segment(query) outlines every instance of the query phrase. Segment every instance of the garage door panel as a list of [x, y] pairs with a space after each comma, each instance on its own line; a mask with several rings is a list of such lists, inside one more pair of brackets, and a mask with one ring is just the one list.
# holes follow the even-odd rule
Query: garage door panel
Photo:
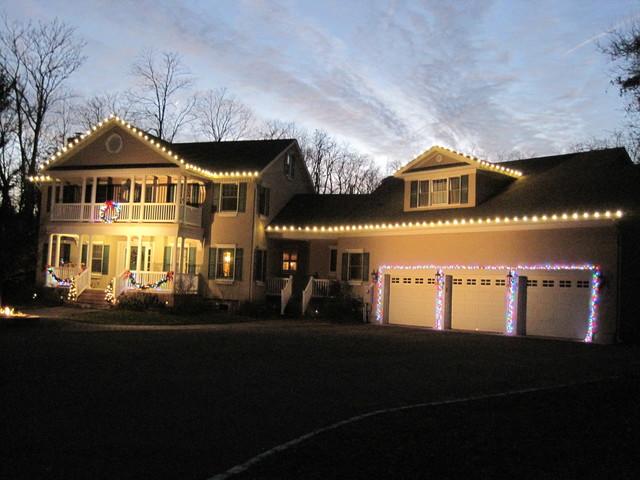
[[504, 332], [506, 297], [506, 272], [502, 275], [488, 274], [481, 271], [472, 271], [467, 274], [453, 274], [452, 299], [452, 329], [494, 332]]
[[435, 327], [435, 273], [427, 271], [417, 271], [410, 274], [404, 273], [391, 273], [391, 279], [389, 303], [389, 323], [393, 324], [429, 327]]
[[579, 339], [583, 339], [586, 334], [588, 325], [590, 294], [590, 273], [583, 271], [564, 271], [528, 274], [527, 299], [527, 335]]

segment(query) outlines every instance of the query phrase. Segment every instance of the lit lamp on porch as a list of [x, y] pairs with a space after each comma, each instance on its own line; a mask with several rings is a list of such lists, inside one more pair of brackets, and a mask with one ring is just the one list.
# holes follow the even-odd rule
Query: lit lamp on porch
[[231, 253], [230, 251], [226, 251], [223, 255], [223, 276], [226, 277], [231, 277]]

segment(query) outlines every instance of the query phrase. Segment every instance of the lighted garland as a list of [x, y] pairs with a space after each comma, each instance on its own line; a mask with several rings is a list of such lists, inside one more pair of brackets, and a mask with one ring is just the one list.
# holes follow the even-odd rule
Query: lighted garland
[[507, 335], [512, 335], [515, 333], [516, 311], [518, 288], [518, 273], [510, 269], [508, 276], [509, 281], [508, 283], [506, 313], [506, 321], [505, 330]]
[[78, 298], [78, 294], [76, 277], [72, 277], [71, 279], [71, 283], [67, 294], [67, 300], [70, 302], [76, 302]]
[[123, 276], [128, 282], [131, 287], [142, 290], [151, 289], [155, 289], [172, 280], [174, 276], [174, 273], [170, 271], [166, 273], [163, 277], [155, 282], [144, 284], [137, 282], [135, 278], [135, 274], [130, 271], [126, 271]]
[[519, 270], [535, 270], [544, 271], [577, 270], [590, 271], [592, 275], [589, 308], [589, 316], [587, 320], [587, 332], [584, 338], [584, 342], [589, 343], [593, 341], [593, 336], [597, 332], [600, 297], [601, 273], [599, 266], [591, 264], [543, 264], [510, 266], [506, 265], [483, 266], [477, 265], [383, 265], [378, 268], [376, 291], [376, 318], [379, 323], [383, 323], [384, 315], [384, 272], [390, 270], [436, 270], [436, 329], [443, 329], [444, 305], [444, 272], [448, 270], [477, 270], [506, 271], [511, 274], [511, 280], [508, 285], [507, 298], [507, 307], [505, 315], [505, 332], [512, 336], [515, 330], [515, 304], [517, 300], [517, 278]]
[[114, 280], [112, 279], [107, 285], [107, 286], [105, 290], [105, 301], [111, 305], [113, 305], [116, 303], [116, 299], [114, 293]]
[[104, 223], [110, 224], [116, 222], [120, 216], [121, 210], [119, 203], [109, 200], [99, 207], [99, 220]]
[[64, 287], [68, 287], [71, 286], [73, 279], [71, 278], [62, 278], [57, 276], [53, 267], [48, 267], [47, 270], [48, 274], [57, 282], [58, 286]]

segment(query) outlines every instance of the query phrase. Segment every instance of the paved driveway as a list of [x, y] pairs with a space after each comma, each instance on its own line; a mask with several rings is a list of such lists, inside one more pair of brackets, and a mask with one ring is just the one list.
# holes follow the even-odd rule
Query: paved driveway
[[[630, 447], [637, 451], [640, 423], [637, 405], [640, 348], [627, 346], [604, 346], [362, 325], [346, 326], [288, 321], [278, 321], [204, 327], [143, 329], [94, 327], [56, 320], [27, 327], [0, 328], [0, 357], [2, 376], [0, 472], [4, 478], [156, 478], [206, 479], [275, 446], [323, 426], [378, 409], [570, 384], [562, 388], [421, 408], [369, 418], [320, 435], [256, 464], [239, 477], [307, 478], [392, 476], [407, 477], [432, 473], [444, 478], [483, 472], [488, 475], [532, 473], [529, 478], [573, 476], [579, 466], [582, 474], [595, 479], [609, 466], [622, 477], [637, 467], [636, 455], [625, 455]], [[571, 440], [552, 444], [563, 428]], [[583, 468], [585, 456], [598, 468]]]

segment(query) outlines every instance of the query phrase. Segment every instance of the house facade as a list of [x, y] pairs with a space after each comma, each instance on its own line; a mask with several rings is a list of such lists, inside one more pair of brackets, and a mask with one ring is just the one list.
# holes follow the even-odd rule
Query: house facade
[[304, 312], [313, 296], [326, 296], [335, 282], [345, 286], [362, 299], [370, 321], [388, 324], [562, 338], [608, 343], [617, 340], [630, 321], [637, 259], [633, 238], [640, 172], [621, 148], [493, 164], [436, 146], [414, 159], [368, 195], [314, 195], [312, 183], [295, 140], [168, 144], [112, 116], [53, 156], [34, 180], [42, 186], [39, 268], [42, 283], [58, 289], [73, 282], [81, 293], [113, 287], [115, 296], [141, 290], [163, 295], [196, 293], [225, 302], [262, 301], [269, 295], [279, 296], [282, 312], [289, 302], [300, 302]]

